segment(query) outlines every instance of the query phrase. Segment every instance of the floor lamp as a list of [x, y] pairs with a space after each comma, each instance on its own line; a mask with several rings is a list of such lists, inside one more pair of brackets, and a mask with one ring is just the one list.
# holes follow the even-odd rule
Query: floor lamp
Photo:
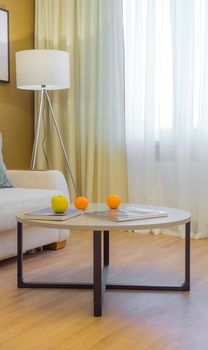
[[32, 154], [31, 165], [31, 169], [35, 170], [35, 166], [37, 157], [37, 150], [41, 124], [44, 114], [45, 99], [48, 102], [50, 113], [52, 119], [60, 142], [66, 163], [73, 185], [75, 191], [77, 196], [79, 195], [75, 181], [71, 170], [69, 160], [64, 145], [59, 128], [48, 92], [50, 90], [55, 90], [66, 89], [70, 87], [69, 53], [67, 52], [59, 50], [43, 50], [35, 49], [33, 50], [27, 50], [16, 52], [16, 70], [17, 88], [29, 90], [39, 90], [41, 93], [39, 111]]

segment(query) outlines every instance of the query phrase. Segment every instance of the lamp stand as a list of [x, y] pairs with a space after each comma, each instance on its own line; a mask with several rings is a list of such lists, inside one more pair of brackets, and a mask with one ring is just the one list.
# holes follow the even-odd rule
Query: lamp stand
[[45, 99], [47, 99], [52, 118], [61, 146], [67, 166], [73, 185], [76, 195], [79, 196], [79, 194], [73, 175], [71, 170], [69, 161], [64, 145], [58, 125], [52, 106], [48, 92], [45, 86], [42, 86], [41, 91], [41, 97], [39, 111], [38, 120], [36, 129], [35, 133], [35, 137], [32, 154], [31, 165], [31, 169], [34, 170], [35, 168], [36, 161], [37, 157], [37, 150], [40, 131], [41, 120], [43, 119], [43, 115], [45, 103]]

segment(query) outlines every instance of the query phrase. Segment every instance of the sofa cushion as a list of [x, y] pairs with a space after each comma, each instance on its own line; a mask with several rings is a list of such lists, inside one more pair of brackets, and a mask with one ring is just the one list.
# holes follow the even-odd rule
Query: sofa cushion
[[16, 228], [16, 214], [21, 211], [50, 206], [52, 196], [54, 195], [61, 194], [61, 191], [38, 189], [9, 188], [5, 188], [0, 190], [0, 232], [10, 230]]
[[2, 149], [2, 136], [0, 132], [0, 189], [3, 188], [9, 188], [13, 187], [10, 180], [8, 178], [6, 172], [6, 168], [3, 160]]

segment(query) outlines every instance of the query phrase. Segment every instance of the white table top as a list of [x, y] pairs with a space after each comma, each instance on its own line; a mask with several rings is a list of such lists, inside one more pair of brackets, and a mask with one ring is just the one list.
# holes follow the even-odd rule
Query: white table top
[[[56, 221], [34, 220], [30, 220], [25, 217], [22, 213], [17, 214], [17, 221], [29, 225], [37, 226], [41, 227], [54, 228], [76, 230], [110, 230], [108, 231], [117, 230], [134, 230], [147, 229], [160, 228], [174, 226], [184, 224], [191, 221], [191, 214], [188, 212], [179, 209], [159, 206], [146, 205], [134, 204], [122, 204], [125, 206], [138, 206], [141, 208], [161, 210], [168, 212], [168, 217], [153, 218], [149, 219], [120, 222], [109, 221], [105, 219], [88, 216], [83, 214], [79, 216], [63, 221]], [[107, 209], [107, 205], [103, 203], [96, 204], [92, 202], [87, 209], [87, 211], [103, 210]], [[73, 204], [69, 207], [73, 208]]]

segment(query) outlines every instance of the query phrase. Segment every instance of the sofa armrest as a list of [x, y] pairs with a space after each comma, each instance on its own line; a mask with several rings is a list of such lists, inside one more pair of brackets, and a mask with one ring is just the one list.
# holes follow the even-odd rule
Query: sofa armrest
[[7, 174], [9, 178], [14, 186], [15, 187], [26, 188], [49, 189], [58, 190], [62, 192], [69, 200], [69, 194], [67, 184], [64, 176], [60, 171], [54, 170], [41, 171], [19, 170], [7, 170]]

